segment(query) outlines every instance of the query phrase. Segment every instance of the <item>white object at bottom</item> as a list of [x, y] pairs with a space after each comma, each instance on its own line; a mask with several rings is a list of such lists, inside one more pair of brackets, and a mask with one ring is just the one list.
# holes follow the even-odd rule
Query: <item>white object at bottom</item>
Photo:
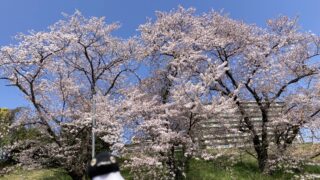
[[123, 180], [125, 179], [121, 176], [120, 172], [114, 172], [104, 175], [97, 176], [92, 179], [93, 180]]

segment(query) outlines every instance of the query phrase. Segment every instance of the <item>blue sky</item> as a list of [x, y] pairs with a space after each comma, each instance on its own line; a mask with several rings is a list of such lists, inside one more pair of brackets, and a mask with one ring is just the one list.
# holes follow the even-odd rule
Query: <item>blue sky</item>
[[[303, 1], [293, 0], [259, 0], [196, 0], [192, 1], [188, 0], [181, 1], [177, 0], [119, 0], [115, 1], [107, 0], [1, 0], [0, 11], [0, 46], [2, 46], [14, 43], [13, 37], [18, 33], [26, 33], [30, 30], [45, 30], [50, 25], [62, 18], [61, 12], [72, 14], [77, 9], [81, 11], [85, 16], [105, 16], [107, 22], [120, 22], [121, 28], [114, 34], [120, 37], [126, 38], [139, 33], [136, 30], [139, 24], [145, 23], [147, 17], [154, 18], [154, 12], [158, 10], [163, 11], [168, 11], [173, 9], [180, 5], [184, 7], [193, 7], [197, 9], [197, 13], [207, 12], [212, 9], [220, 11], [221, 9], [231, 17], [252, 24], [256, 24], [263, 27], [267, 19], [274, 18], [280, 15], [286, 15], [291, 17], [298, 16], [301, 27], [304, 31], [311, 31], [316, 34], [320, 34], [320, 1], [314, 0]], [[20, 92], [13, 87], [6, 87], [4, 81], [0, 81], [0, 107], [14, 108], [20, 106], [26, 106], [27, 104]]]

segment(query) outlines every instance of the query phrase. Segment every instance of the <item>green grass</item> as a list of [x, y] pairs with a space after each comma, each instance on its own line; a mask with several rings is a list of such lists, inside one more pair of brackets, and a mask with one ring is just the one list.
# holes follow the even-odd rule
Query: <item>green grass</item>
[[31, 171], [23, 170], [17, 170], [7, 175], [0, 177], [0, 180], [72, 180], [71, 177], [66, 174], [63, 170], [59, 169], [42, 169], [40, 170], [29, 170]]
[[[253, 158], [249, 157], [245, 157], [242, 161], [232, 164], [225, 157], [212, 161], [208, 161], [193, 159], [191, 160], [188, 168], [187, 177], [188, 180], [261, 180], [292, 179], [292, 175], [279, 172], [271, 176], [259, 173], [259, 171], [256, 162]], [[30, 171], [22, 170], [17, 170], [7, 175], [0, 177], [0, 180], [72, 180], [63, 170], [59, 169], [42, 169], [40, 170], [34, 170]], [[320, 174], [320, 166], [305, 165], [305, 172], [316, 174]], [[124, 170], [120, 173], [122, 173], [126, 180], [130, 180], [133, 179], [128, 170]]]
[[305, 165], [304, 167], [304, 171], [311, 174], [320, 174], [320, 166], [309, 165]]
[[127, 180], [129, 180], [133, 179], [133, 176], [131, 175], [129, 170], [127, 169], [122, 169], [121, 172], [122, 176]]
[[[186, 175], [188, 180], [252, 180], [263, 180], [292, 179], [293, 175], [291, 174], [287, 174], [282, 172], [278, 172], [272, 175], [265, 175], [260, 173], [257, 166], [257, 161], [251, 156], [245, 153], [238, 157], [236, 163], [231, 163], [230, 157], [240, 151], [234, 149], [230, 149], [226, 151], [224, 156], [217, 159], [213, 161], [207, 161], [203, 160], [191, 159], [188, 168]], [[23, 170], [17, 170], [9, 174], [4, 176], [0, 176], [0, 180], [71, 180], [70, 176], [67, 175], [66, 172], [60, 169], [42, 169], [40, 170], [25, 171]], [[319, 145], [313, 145], [306, 144], [297, 146], [293, 151], [293, 154], [300, 157], [309, 156], [320, 149]], [[310, 165], [305, 165], [303, 173], [316, 174], [320, 174], [320, 166]], [[121, 173], [125, 178], [127, 180], [132, 180], [133, 178], [128, 169], [122, 169]], [[313, 159], [313, 163], [320, 163], [320, 157]], [[123, 159], [120, 164], [124, 163]], [[212, 153], [216, 153], [214, 149]]]
[[[188, 168], [186, 175], [188, 180], [283, 180], [292, 179], [295, 174], [291, 174], [285, 173], [280, 171], [276, 172], [272, 175], [261, 174], [258, 169], [257, 160], [251, 156], [247, 154], [243, 154], [241, 159], [240, 159], [235, 163], [231, 163], [229, 156], [221, 157], [213, 161], [207, 161], [199, 159], [199, 160], [195, 159], [191, 159]], [[316, 174], [320, 174], [320, 166], [306, 165], [304, 168], [304, 173]], [[128, 170], [123, 170], [122, 174], [127, 180], [131, 180], [133, 179]]]
[[252, 159], [245, 159], [247, 160], [231, 165], [223, 162], [222, 163], [223, 159], [219, 160], [218, 163], [214, 161], [210, 161], [198, 160], [192, 159], [189, 167], [189, 171], [187, 173], [187, 179], [192, 180], [234, 180], [232, 179], [241, 180], [251, 180], [249, 179], [255, 180], [259, 179], [260, 180], [285, 179], [291, 179], [292, 175], [281, 173], [277, 173], [271, 176], [262, 174], [260, 173], [255, 161]]

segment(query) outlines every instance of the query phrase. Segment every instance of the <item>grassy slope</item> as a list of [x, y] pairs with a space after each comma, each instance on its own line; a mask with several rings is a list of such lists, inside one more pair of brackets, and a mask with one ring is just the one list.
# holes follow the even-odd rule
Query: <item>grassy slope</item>
[[[243, 155], [241, 160], [237, 161], [235, 164], [231, 164], [229, 160], [225, 158], [221, 158], [214, 161], [208, 161], [193, 159], [191, 161], [186, 175], [188, 180], [273, 180], [278, 179], [283, 180], [292, 179], [293, 174], [287, 174], [282, 172], [278, 172], [272, 175], [265, 175], [260, 173], [257, 165], [257, 161], [252, 157], [248, 155]], [[307, 165], [302, 173], [320, 174], [320, 166]], [[124, 171], [122, 174], [128, 179], [132, 179], [128, 171]]]
[[0, 180], [72, 180], [65, 172], [59, 169], [43, 169], [39, 170], [33, 170], [29, 171], [25, 170], [18, 170], [11, 173], [2, 177], [0, 177]]
[[[187, 174], [187, 179], [192, 180], [230, 180], [234, 179], [239, 180], [258, 180], [256, 179], [263, 180], [286, 179], [291, 179], [292, 175], [280, 173], [276, 174], [272, 176], [263, 175], [259, 173], [256, 163], [252, 160], [246, 159], [245, 161], [239, 162], [233, 165], [227, 166], [223, 163], [214, 161], [208, 161], [192, 159], [190, 163], [189, 170]], [[27, 171], [19, 170], [4, 176], [0, 178], [0, 180], [72, 180], [66, 173], [61, 170], [57, 169], [43, 169], [41, 170], [37, 170]], [[306, 172], [320, 174], [320, 166], [309, 166], [306, 168]], [[125, 179], [132, 179], [127, 170], [121, 173], [125, 176]]]
[[[244, 154], [241, 159], [235, 164], [230, 164], [227, 158], [218, 159], [214, 161], [208, 161], [192, 159], [189, 166], [187, 173], [187, 179], [192, 180], [230, 180], [234, 179], [239, 180], [251, 180], [249, 179], [258, 180], [256, 179], [263, 180], [286, 179], [291, 179], [293, 175], [285, 174], [280, 172], [271, 176], [264, 175], [259, 173], [256, 160], [250, 156]], [[65, 172], [59, 169], [44, 169], [38, 170], [28, 171], [18, 170], [2, 177], [0, 177], [0, 180], [55, 180], [67, 180], [71, 179]], [[319, 144], [314, 147], [304, 144], [306, 145], [299, 145], [299, 147], [293, 150], [293, 154], [301, 156], [308, 156], [316, 151], [317, 153], [320, 147]], [[310, 165], [306, 165], [304, 173], [320, 174], [320, 166]], [[132, 179], [128, 171], [124, 170], [122, 173], [126, 179]], [[320, 157], [313, 159], [315, 163], [320, 163]]]
[[250, 179], [255, 180], [260, 179], [258, 180], [285, 179], [290, 179], [291, 175], [281, 173], [270, 176], [264, 175], [260, 173], [256, 164], [253, 160], [246, 160], [241, 162], [235, 163], [237, 164], [227, 166], [223, 164], [220, 164], [216, 162], [199, 160], [193, 160], [190, 164], [190, 168], [187, 174], [188, 179], [193, 180], [215, 180], [213, 179], [222, 180], [230, 180], [234, 179], [241, 180], [246, 180]]

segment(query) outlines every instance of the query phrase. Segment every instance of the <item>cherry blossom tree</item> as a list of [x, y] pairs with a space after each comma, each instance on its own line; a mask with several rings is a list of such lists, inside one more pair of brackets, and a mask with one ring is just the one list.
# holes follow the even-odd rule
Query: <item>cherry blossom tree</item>
[[[163, 178], [176, 179], [183, 178], [190, 158], [198, 156], [208, 159], [214, 157], [202, 149], [199, 128], [201, 122], [215, 117], [216, 113], [240, 113], [240, 131], [249, 133], [261, 172], [267, 172], [273, 159], [270, 155], [271, 142], [275, 143], [277, 150], [282, 153], [293, 143], [303, 126], [317, 128], [319, 124], [319, 76], [318, 71], [319, 37], [313, 34], [301, 32], [295, 19], [283, 17], [268, 21], [266, 29], [234, 20], [220, 13], [211, 11], [198, 16], [193, 8], [187, 9], [180, 7], [176, 10], [168, 12], [157, 12], [157, 18], [139, 26], [140, 37], [126, 40], [114, 37], [110, 34], [118, 28], [118, 24], [106, 24], [104, 18], [85, 18], [78, 11], [49, 27], [49, 31], [33, 32], [17, 36], [18, 44], [2, 47], [0, 54], [0, 76], [12, 86], [16, 86], [25, 96], [33, 108], [16, 123], [37, 127], [43, 135], [37, 139], [14, 144], [11, 149], [20, 149], [17, 158], [24, 164], [62, 165], [74, 179], [79, 179], [84, 173], [86, 162], [90, 159], [91, 141], [91, 133], [103, 140], [107, 149], [118, 151], [123, 145], [121, 140], [124, 129], [132, 128], [139, 143], [138, 150], [129, 154], [130, 158], [128, 164], [139, 179], [146, 178]], [[139, 66], [136, 59], [144, 61], [151, 73], [136, 86], [129, 83], [130, 76]], [[262, 123], [254, 123], [246, 109], [241, 104], [251, 100], [258, 108]], [[270, 115], [273, 104], [284, 103], [281, 114], [275, 118]], [[96, 122], [92, 127], [92, 114], [96, 114], [93, 118]]]
[[[130, 163], [138, 175], [144, 174], [141, 171], [151, 176], [147, 178], [158, 177], [166, 174], [166, 178], [177, 179], [182, 179], [185, 175], [185, 169], [188, 165], [188, 160], [196, 155], [203, 155], [199, 139], [199, 128], [200, 122], [211, 117], [216, 113], [228, 109], [233, 110], [231, 101], [221, 96], [215, 96], [210, 89], [211, 82], [214, 82], [222, 76], [226, 71], [225, 64], [216, 64], [209, 58], [205, 51], [195, 48], [194, 42], [197, 38], [194, 34], [197, 30], [200, 18], [193, 15], [194, 10], [181, 8], [176, 12], [172, 12], [168, 13], [158, 12], [156, 21], [147, 23], [140, 26], [141, 36], [141, 41], [145, 48], [143, 54], [147, 64], [151, 66], [152, 73], [151, 77], [143, 80], [139, 86], [133, 90], [130, 90], [126, 100], [127, 104], [125, 106], [129, 113], [127, 119], [132, 119], [138, 124], [136, 137], [140, 142], [138, 152], [133, 155], [133, 159]], [[176, 152], [181, 150], [181, 156]]]
[[[311, 79], [317, 79], [318, 69], [317, 57], [319, 53], [319, 37], [310, 33], [304, 33], [299, 30], [295, 19], [290, 19], [286, 17], [280, 17], [274, 20], [268, 20], [266, 29], [234, 20], [217, 12], [211, 12], [196, 16], [194, 9], [185, 9], [181, 7], [175, 11], [157, 13], [157, 19], [140, 26], [141, 38], [145, 48], [145, 55], [148, 61], [155, 69], [155, 77], [162, 76], [159, 80], [150, 79], [151, 82], [157, 82], [157, 86], [148, 87], [148, 91], [157, 89], [158, 101], [162, 103], [156, 110], [157, 113], [163, 106], [163, 119], [159, 122], [158, 113], [154, 116], [156, 122], [148, 124], [151, 126], [156, 125], [174, 139], [170, 147], [183, 144], [174, 137], [178, 136], [169, 133], [181, 134], [188, 134], [188, 128], [185, 124], [193, 125], [201, 119], [212, 118], [209, 113], [230, 109], [222, 105], [222, 101], [228, 102], [232, 101], [237, 110], [241, 115], [239, 131], [248, 132], [251, 136], [252, 144], [256, 153], [259, 167], [262, 172], [268, 171], [272, 159], [269, 155], [271, 141], [275, 142], [278, 148], [285, 150], [294, 140], [299, 133], [301, 127], [305, 126], [310, 122], [320, 123], [314, 118], [318, 113], [317, 105], [311, 100], [314, 96], [308, 94], [307, 99], [303, 97], [304, 91], [310, 91], [306, 84]], [[240, 103], [246, 101], [251, 101], [255, 103], [260, 111], [261, 123], [256, 125]], [[284, 101], [283, 116], [276, 118], [271, 118], [270, 114], [272, 105]], [[307, 102], [310, 111], [302, 111], [305, 107]], [[267, 128], [274, 125], [278, 127], [274, 130]], [[190, 135], [188, 143], [194, 143]], [[168, 163], [169, 170], [171, 166], [169, 158]], [[157, 133], [155, 137], [162, 137]], [[154, 109], [149, 107], [148, 111]], [[305, 102], [308, 98], [311, 101]], [[205, 108], [205, 112], [200, 110]], [[298, 112], [301, 116], [296, 116]]]
[[[226, 24], [218, 26], [224, 29], [212, 32], [210, 31], [218, 25], [213, 23], [206, 28], [206, 32], [214, 33], [222, 37], [225, 41], [222, 45], [216, 46], [212, 46], [207, 49], [219, 63], [225, 63], [228, 68], [224, 77], [220, 79], [218, 84], [213, 84], [213, 88], [225, 95], [234, 95], [233, 91], [241, 91], [234, 99], [239, 111], [243, 117], [241, 123], [251, 135], [254, 148], [256, 152], [260, 170], [267, 171], [269, 156], [268, 157], [269, 145], [273, 138], [270, 134], [269, 127], [275, 124], [282, 124], [285, 120], [285, 129], [276, 129], [275, 136], [275, 140], [278, 146], [284, 148], [292, 143], [298, 134], [301, 127], [312, 119], [305, 116], [300, 121], [293, 118], [286, 117], [271, 119], [271, 105], [278, 102], [285, 102], [288, 110], [286, 112], [293, 116], [293, 104], [289, 103], [292, 96], [302, 96], [301, 91], [309, 89], [304, 84], [307, 80], [316, 76], [318, 72], [318, 63], [311, 63], [318, 54], [319, 38], [312, 34], [299, 32], [295, 20], [291, 20], [286, 17], [281, 17], [275, 20], [269, 20], [267, 29], [263, 29], [241, 23], [213, 13], [212, 18], [218, 22], [222, 21]], [[262, 120], [262, 124], [254, 124], [242, 107], [240, 102], [249, 100], [255, 102], [260, 109]], [[301, 107], [305, 103], [296, 98], [296, 104]], [[309, 116], [315, 116], [310, 113]]]
[[[118, 91], [123, 88], [123, 84], [126, 80], [125, 73], [131, 72], [133, 67], [129, 62], [136, 47], [134, 40], [123, 40], [111, 36], [111, 32], [118, 28], [118, 24], [106, 24], [104, 18], [93, 17], [88, 19], [82, 16], [77, 10], [72, 16], [65, 15], [65, 20], [61, 20], [49, 27], [49, 31], [37, 32], [32, 32], [26, 35], [21, 33], [17, 38], [20, 44], [2, 47], [1, 52], [1, 78], [7, 80], [10, 86], [15, 86], [22, 92], [33, 107], [33, 115], [37, 118], [25, 118], [18, 122], [26, 125], [30, 124], [38, 127], [46, 138], [46, 143], [40, 139], [30, 142], [24, 142], [29, 149], [25, 150], [26, 155], [21, 159], [22, 163], [31, 159], [35, 153], [38, 158], [45, 158], [44, 163], [58, 164], [65, 168], [74, 179], [79, 179], [85, 172], [86, 164], [90, 158], [91, 124], [92, 109], [96, 109], [96, 125], [93, 132], [106, 143], [106, 149], [116, 149], [121, 147], [122, 127], [116, 116], [118, 106], [114, 100], [119, 96]], [[92, 101], [96, 101], [96, 106], [92, 108]], [[17, 148], [21, 145], [13, 145]]]

